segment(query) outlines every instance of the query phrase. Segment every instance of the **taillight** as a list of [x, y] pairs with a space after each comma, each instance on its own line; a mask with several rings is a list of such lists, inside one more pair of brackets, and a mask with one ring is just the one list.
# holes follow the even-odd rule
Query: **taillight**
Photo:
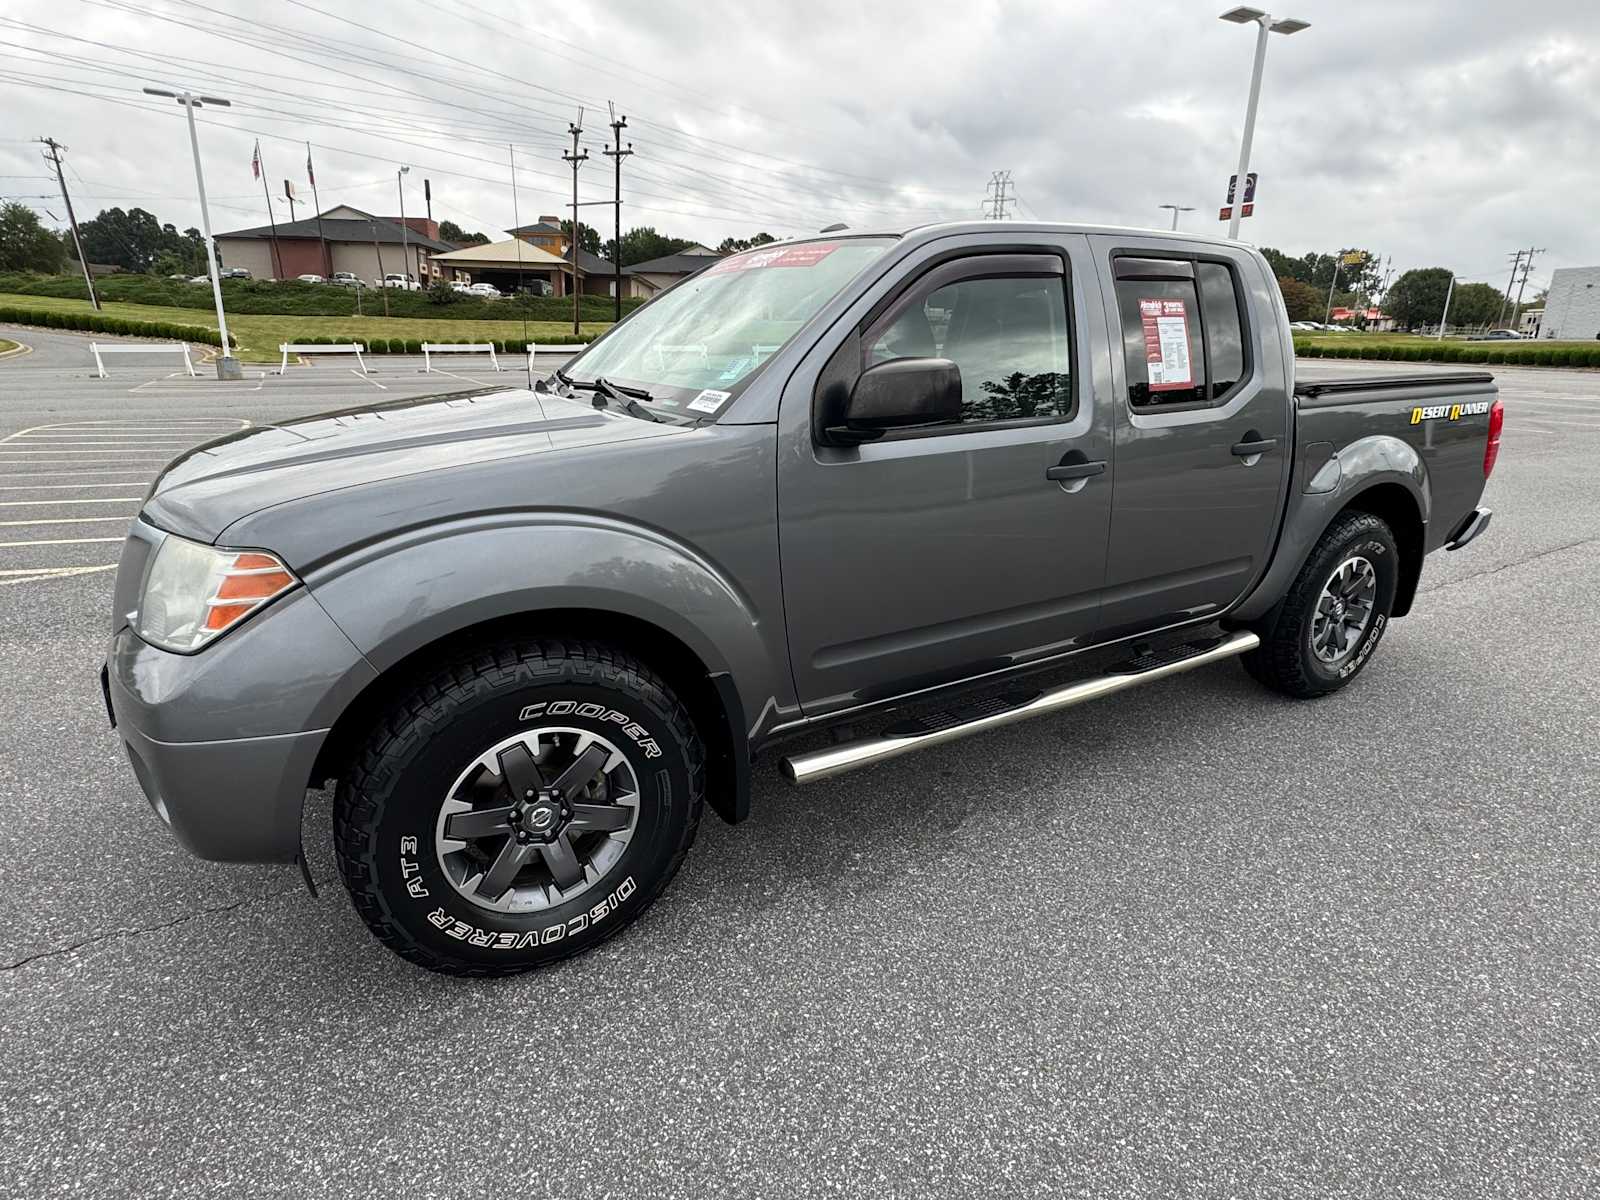
[[1498, 454], [1504, 417], [1503, 403], [1497, 399], [1492, 405], [1489, 414], [1488, 437], [1484, 454], [1483, 469], [1485, 479], [1489, 478], [1495, 466]]

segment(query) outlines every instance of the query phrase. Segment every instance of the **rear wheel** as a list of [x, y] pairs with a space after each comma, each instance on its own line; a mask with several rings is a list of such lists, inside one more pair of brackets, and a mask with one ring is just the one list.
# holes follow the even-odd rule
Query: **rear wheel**
[[588, 950], [637, 918], [670, 881], [694, 838], [703, 801], [705, 754], [684, 706], [646, 665], [601, 644], [540, 639], [485, 647], [443, 664], [398, 701], [373, 730], [337, 795], [336, 837], [341, 873], [359, 912], [379, 939], [407, 959], [439, 972], [480, 975], [512, 973]]
[[1323, 534], [1283, 600], [1257, 630], [1262, 646], [1243, 657], [1243, 665], [1255, 679], [1272, 689], [1297, 698], [1311, 698], [1337, 691], [1359, 674], [1382, 638], [1398, 585], [1398, 557], [1394, 535], [1385, 522], [1372, 514], [1356, 512], [1343, 515]]

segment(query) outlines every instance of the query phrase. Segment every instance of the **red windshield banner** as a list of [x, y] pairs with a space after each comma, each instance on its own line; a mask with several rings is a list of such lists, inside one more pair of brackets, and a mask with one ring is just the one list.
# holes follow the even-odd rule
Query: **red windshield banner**
[[706, 275], [771, 267], [809, 267], [819, 262], [838, 248], [841, 243], [804, 243], [799, 245], [752, 251], [728, 257], [717, 262], [705, 271]]

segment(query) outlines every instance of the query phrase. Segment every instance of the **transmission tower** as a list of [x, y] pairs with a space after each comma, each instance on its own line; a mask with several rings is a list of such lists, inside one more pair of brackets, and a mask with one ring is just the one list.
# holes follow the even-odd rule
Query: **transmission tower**
[[1016, 203], [1016, 197], [1009, 193], [1011, 188], [1012, 174], [1010, 170], [994, 171], [986, 188], [987, 197], [982, 206], [988, 219], [997, 220], [1009, 219], [1010, 215], [1007, 207]]

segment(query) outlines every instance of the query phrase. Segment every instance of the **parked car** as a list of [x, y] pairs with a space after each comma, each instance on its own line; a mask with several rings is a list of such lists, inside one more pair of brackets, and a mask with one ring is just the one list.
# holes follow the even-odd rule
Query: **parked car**
[[[1006, 228], [975, 222], [778, 244], [720, 260], [615, 326], [539, 387], [399, 401], [238, 431], [175, 460], [152, 485], [120, 555], [103, 687], [119, 738], [153, 809], [187, 848], [209, 860], [300, 862], [305, 790], [334, 779], [334, 849], [349, 894], [376, 937], [414, 963], [448, 973], [502, 975], [587, 950], [638, 917], [664, 890], [693, 842], [703, 805], [733, 823], [749, 813], [752, 754], [775, 749], [790, 782], [813, 782], [1237, 657], [1258, 682], [1291, 698], [1326, 697], [1358, 679], [1391, 622], [1411, 610], [1427, 553], [1467, 546], [1490, 525], [1480, 498], [1497, 456], [1503, 409], [1485, 373], [1295, 380], [1271, 268], [1240, 243], [1074, 226]], [[1092, 777], [1102, 749], [1062, 724], [1042, 730], [1032, 753]], [[1354, 696], [1304, 716], [1329, 731], [1363, 724]], [[1241, 725], [1211, 755], [1249, 766], [1258, 734]], [[947, 758], [954, 792], [988, 782]]]
[[1518, 331], [1502, 328], [1487, 331], [1483, 333], [1471, 336], [1466, 340], [1479, 341], [1524, 340], [1524, 335]]
[[224, 268], [219, 271], [220, 278], [246, 279], [252, 279], [252, 274], [249, 269], [238, 267], [233, 268]]
[[303, 274], [296, 277], [298, 282], [313, 284], [323, 284], [327, 282], [324, 276], [317, 274]]
[[209, 274], [201, 274], [190, 277], [188, 281], [192, 284], [209, 284], [211, 281]]
[[329, 278], [328, 282], [335, 286], [361, 288], [369, 285], [352, 272], [336, 272]]
[[472, 289], [472, 285], [462, 281], [451, 281], [449, 285], [451, 291], [461, 294], [475, 294]]
[[486, 298], [500, 298], [502, 294], [494, 285], [487, 283], [473, 283], [467, 290], [473, 295]]
[[423, 289], [412, 274], [389, 273], [384, 276], [380, 286], [384, 288], [398, 288], [410, 291], [419, 291]]
[[1303, 320], [1301, 321], [1295, 321], [1290, 323], [1290, 328], [1301, 331], [1316, 331], [1322, 328], [1317, 322]]

